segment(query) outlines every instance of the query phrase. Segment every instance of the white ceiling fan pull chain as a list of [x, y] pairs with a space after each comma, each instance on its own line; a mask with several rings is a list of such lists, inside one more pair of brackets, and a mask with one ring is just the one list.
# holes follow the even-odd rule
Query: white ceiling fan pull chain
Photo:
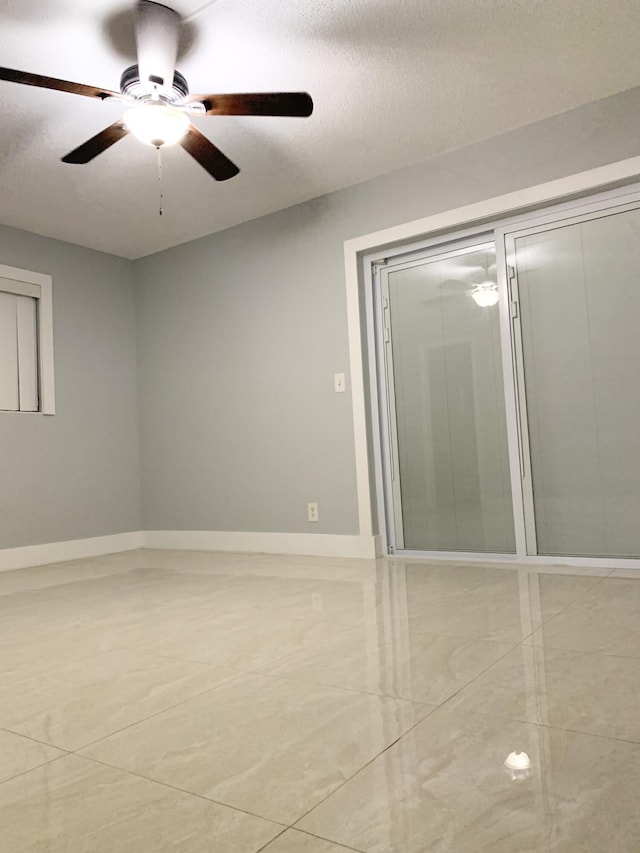
[[163, 200], [162, 177], [161, 146], [156, 146], [157, 154], [157, 174], [158, 178], [159, 198], [159, 216], [163, 216]]

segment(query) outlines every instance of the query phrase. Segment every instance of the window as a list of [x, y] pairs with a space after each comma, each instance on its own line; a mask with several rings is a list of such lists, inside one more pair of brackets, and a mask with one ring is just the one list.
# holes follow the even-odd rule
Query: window
[[0, 412], [40, 412], [44, 414], [54, 414], [52, 307], [52, 285], [50, 276], [0, 265]]

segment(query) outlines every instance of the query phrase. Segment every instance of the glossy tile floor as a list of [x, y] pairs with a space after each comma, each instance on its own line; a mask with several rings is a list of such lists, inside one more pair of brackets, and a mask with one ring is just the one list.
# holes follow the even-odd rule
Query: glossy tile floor
[[[605, 853], [640, 852], [640, 574], [596, 570], [534, 571], [507, 567], [176, 552], [141, 551], [0, 574], [0, 853], [305, 853], [479, 853]], [[529, 768], [508, 771], [504, 760], [513, 752], [527, 753]]]

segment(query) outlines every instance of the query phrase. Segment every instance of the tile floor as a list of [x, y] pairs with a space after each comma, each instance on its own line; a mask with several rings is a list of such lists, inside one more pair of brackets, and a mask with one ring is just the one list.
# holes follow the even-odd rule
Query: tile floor
[[[577, 569], [533, 571], [502, 566], [324, 559], [191, 552], [141, 551], [0, 574], [0, 853], [337, 853], [354, 850], [363, 853], [639, 853], [640, 841], [640, 574]], [[511, 773], [503, 761], [512, 751], [528, 754], [530, 769]]]

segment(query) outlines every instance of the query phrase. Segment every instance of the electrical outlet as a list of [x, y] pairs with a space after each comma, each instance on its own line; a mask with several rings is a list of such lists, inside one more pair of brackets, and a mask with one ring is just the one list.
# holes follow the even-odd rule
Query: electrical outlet
[[307, 507], [308, 511], [308, 522], [318, 522], [318, 504], [314, 502], [312, 503], [308, 503]]

